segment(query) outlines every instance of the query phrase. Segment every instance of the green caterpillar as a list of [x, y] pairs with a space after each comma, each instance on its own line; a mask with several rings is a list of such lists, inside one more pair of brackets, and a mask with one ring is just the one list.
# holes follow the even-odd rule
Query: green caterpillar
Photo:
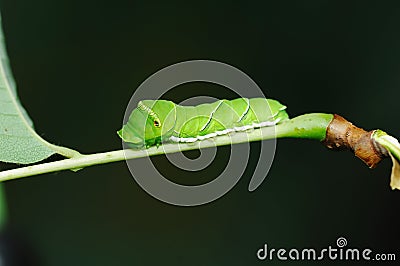
[[233, 100], [220, 100], [213, 103], [203, 104], [196, 106], [182, 106], [166, 100], [144, 100], [139, 102], [137, 108], [133, 110], [128, 121], [118, 133], [123, 140], [135, 147], [150, 147], [155, 145], [159, 146], [162, 142], [184, 142], [188, 143], [234, 132], [269, 126], [273, 126], [288, 119], [285, 106], [273, 99], [257, 98], [248, 99], [246, 98], [240, 98]]

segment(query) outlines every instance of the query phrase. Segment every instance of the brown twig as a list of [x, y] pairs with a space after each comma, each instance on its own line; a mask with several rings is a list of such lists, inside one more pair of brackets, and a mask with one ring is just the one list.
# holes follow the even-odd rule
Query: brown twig
[[367, 131], [354, 125], [339, 115], [335, 114], [333, 119], [329, 125], [326, 132], [326, 137], [323, 144], [330, 149], [334, 149], [338, 150], [349, 149], [354, 152], [357, 157], [359, 158], [371, 168], [375, 168], [382, 159], [388, 156], [387, 150], [374, 140], [371, 136], [375, 130]]

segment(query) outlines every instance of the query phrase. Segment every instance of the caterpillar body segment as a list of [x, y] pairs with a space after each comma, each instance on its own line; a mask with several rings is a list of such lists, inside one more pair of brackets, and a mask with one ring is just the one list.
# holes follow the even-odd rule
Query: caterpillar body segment
[[202, 104], [195, 106], [182, 106], [166, 100], [146, 100], [139, 102], [138, 106], [131, 114], [128, 121], [118, 133], [124, 141], [136, 147], [148, 147], [160, 144], [164, 142], [193, 142], [238, 131], [245, 131], [250, 129], [276, 125], [277, 124], [288, 119], [288, 115], [285, 111], [286, 107], [275, 100], [262, 98], [240, 98], [232, 100], [219, 100], [213, 103]]

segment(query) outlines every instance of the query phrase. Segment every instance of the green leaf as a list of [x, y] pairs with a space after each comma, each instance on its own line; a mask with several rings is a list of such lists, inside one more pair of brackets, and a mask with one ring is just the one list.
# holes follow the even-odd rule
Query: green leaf
[[377, 130], [373, 133], [372, 138], [386, 149], [392, 160], [393, 165], [392, 166], [391, 180], [390, 185], [392, 189], [400, 189], [400, 145], [399, 141], [385, 132], [381, 130]]
[[[67, 157], [73, 157], [79, 154], [75, 151], [54, 145], [46, 141], [35, 132], [32, 121], [18, 99], [16, 87], [11, 71], [5, 47], [4, 35], [0, 26], [0, 161], [14, 163], [27, 164], [40, 161], [55, 153], [61, 154]], [[1, 16], [0, 21], [1, 24]]]

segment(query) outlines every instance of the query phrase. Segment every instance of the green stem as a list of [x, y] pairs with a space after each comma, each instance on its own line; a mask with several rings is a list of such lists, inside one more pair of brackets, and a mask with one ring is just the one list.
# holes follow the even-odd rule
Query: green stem
[[69, 158], [78, 157], [82, 155], [77, 151], [66, 147], [65, 147], [52, 144], [47, 144], [52, 150], [65, 157]]
[[230, 135], [223, 135], [210, 139], [193, 143], [169, 143], [156, 147], [152, 147], [145, 150], [122, 150], [93, 154], [76, 156], [69, 159], [29, 166], [6, 171], [0, 172], [0, 182], [35, 175], [64, 170], [70, 170], [79, 169], [94, 165], [102, 164], [150, 156], [211, 147], [234, 144], [263, 140], [288, 137], [299, 138], [313, 139], [321, 141], [325, 138], [326, 130], [334, 115], [329, 114], [322, 114], [316, 113], [314, 114], [308, 114], [297, 117], [282, 123], [274, 127], [265, 127], [247, 132], [236, 132]]

